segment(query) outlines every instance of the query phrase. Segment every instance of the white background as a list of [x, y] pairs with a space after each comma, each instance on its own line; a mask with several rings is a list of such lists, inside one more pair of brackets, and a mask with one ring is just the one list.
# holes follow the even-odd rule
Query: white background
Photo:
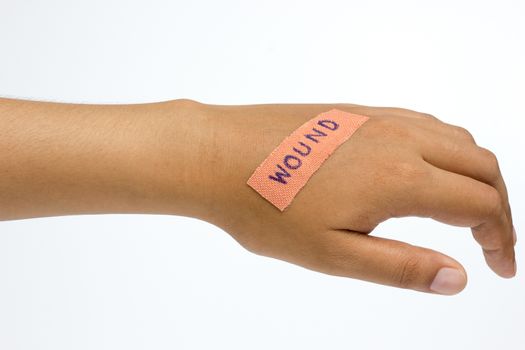
[[444, 121], [470, 129], [479, 144], [496, 152], [508, 187], [518, 238], [517, 248], [518, 276], [510, 280], [501, 279], [489, 270], [469, 230], [418, 218], [388, 220], [373, 233], [436, 249], [457, 258], [467, 269], [470, 283], [462, 293], [452, 297], [436, 296], [316, 273], [288, 263], [249, 254], [222, 230], [208, 223], [187, 217], [151, 215], [104, 215], [43, 218], [0, 223], [0, 349], [510, 349], [525, 349], [525, 260], [523, 244], [524, 181], [525, 7], [523, 1], [268, 1], [126, 1], [122, 0], [50, 1], [0, 0], [0, 96], [56, 101], [102, 103], [152, 102], [184, 97], [217, 104], [341, 102], [409, 108], [434, 114]]

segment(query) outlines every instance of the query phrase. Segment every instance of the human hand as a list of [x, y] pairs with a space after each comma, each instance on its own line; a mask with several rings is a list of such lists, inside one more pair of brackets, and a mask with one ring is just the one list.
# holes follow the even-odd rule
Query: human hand
[[[334, 105], [282, 104], [278, 105], [227, 106], [203, 105], [203, 110], [214, 125], [213, 147], [214, 182], [211, 205], [204, 218], [225, 230], [244, 247], [254, 253], [287, 261], [320, 272], [425, 292], [451, 294], [459, 293], [466, 285], [466, 272], [459, 262], [439, 252], [398, 241], [373, 236], [373, 229], [389, 218], [411, 216], [428, 217], [450, 225], [471, 227], [474, 238], [481, 245], [487, 265], [501, 277], [512, 278], [516, 273], [514, 247], [516, 239], [506, 187], [501, 175], [496, 156], [490, 151], [476, 144], [471, 134], [463, 128], [445, 123], [430, 115], [405, 109], [341, 104]], [[284, 212], [278, 210], [245, 183], [255, 169], [284, 138], [309, 119], [333, 108], [370, 117], [351, 137], [338, 148], [313, 175]]]
[[[57, 215], [112, 213], [140, 213], [173, 214], [199, 218], [217, 225], [232, 235], [242, 246], [255, 253], [284, 260], [321, 272], [422, 291], [455, 294], [466, 285], [466, 272], [457, 261], [438, 252], [370, 234], [378, 224], [392, 217], [413, 216], [430, 217], [448, 224], [471, 227], [475, 238], [481, 245], [488, 265], [500, 276], [511, 277], [515, 274], [513, 227], [507, 192], [494, 153], [476, 145], [472, 137], [465, 129], [444, 123], [431, 116], [400, 108], [380, 108], [346, 104], [332, 105], [299, 104], [228, 106], [209, 105], [183, 99], [158, 103], [127, 105], [66, 104], [6, 99], [0, 99], [0, 148], [4, 150], [0, 170], [7, 175], [0, 178], [0, 220], [8, 220]], [[369, 116], [368, 120], [322, 164], [282, 213], [246, 183], [255, 169], [281, 141], [309, 119], [333, 108]]]

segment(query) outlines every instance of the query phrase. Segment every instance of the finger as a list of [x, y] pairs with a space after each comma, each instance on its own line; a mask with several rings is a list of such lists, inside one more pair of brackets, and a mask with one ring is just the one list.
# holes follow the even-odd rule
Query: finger
[[467, 277], [464, 268], [455, 260], [439, 252], [394, 240], [367, 235], [358, 232], [340, 229], [335, 229], [327, 232], [316, 247], [318, 251], [317, 258], [309, 268], [329, 274], [353, 278], [396, 287], [416, 290], [423, 292], [450, 295], [458, 293], [463, 290], [467, 282]]
[[436, 118], [434, 123], [429, 123], [429, 120], [412, 120], [420, 126], [426, 128], [426, 129], [435, 133], [437, 132], [444, 136], [450, 137], [459, 141], [468, 142], [473, 144], [477, 144], [474, 137], [466, 128], [460, 126], [447, 123]]
[[490, 150], [477, 145], [473, 136], [468, 130], [462, 127], [442, 122], [434, 123], [423, 120], [411, 121], [426, 130], [429, 133], [421, 133], [420, 144], [424, 146], [425, 160], [443, 169], [463, 174], [484, 182], [491, 185], [497, 189], [501, 194], [506, 213], [509, 219], [514, 246], [517, 240], [513, 223], [512, 212], [509, 200], [508, 191], [502, 175], [497, 158]]
[[482, 147], [477, 146], [473, 136], [466, 128], [444, 122], [433, 115], [403, 108], [393, 107], [382, 107], [356, 106], [367, 113], [373, 115], [386, 115], [394, 117], [410, 119], [410, 122], [427, 131], [427, 133], [421, 133], [421, 144], [426, 146], [425, 155], [427, 161], [443, 169], [463, 174], [491, 185], [496, 188], [501, 195], [505, 211], [510, 223], [508, 231], [512, 238], [514, 246], [517, 242], [517, 237], [513, 223], [511, 207], [509, 201], [507, 188], [502, 176], [496, 156], [490, 151]]
[[432, 218], [441, 222], [453, 225], [471, 227], [475, 238], [483, 249], [486, 262], [492, 270], [502, 277], [511, 277], [515, 275], [515, 258], [512, 237], [507, 235], [509, 222], [503, 208], [500, 194], [495, 188], [487, 184], [463, 175], [447, 171], [428, 164], [429, 170], [429, 176], [418, 185], [418, 190], [412, 192], [403, 198], [399, 199], [401, 202], [398, 207], [404, 211], [396, 213], [396, 216], [408, 216], [412, 215]]
[[393, 107], [381, 107], [378, 111], [394, 117], [410, 119], [410, 123], [414, 124], [426, 132], [419, 132], [419, 142], [423, 147], [422, 152], [425, 160], [434, 165], [443, 169], [466, 175], [491, 185], [497, 189], [501, 196], [506, 214], [510, 222], [510, 227], [508, 231], [513, 240], [513, 245], [516, 245], [517, 238], [513, 223], [511, 207], [508, 198], [508, 192], [500, 170], [498, 160], [492, 152], [482, 147], [477, 146], [473, 135], [465, 128], [444, 122], [431, 114], [423, 113], [408, 109]]
[[451, 128], [444, 126], [448, 129], [455, 130], [447, 133], [433, 134], [420, 133], [418, 142], [421, 146], [421, 152], [424, 159], [431, 164], [442, 169], [465, 175], [490, 185], [494, 187], [500, 194], [505, 212], [508, 218], [509, 224], [505, 232], [512, 238], [513, 245], [515, 245], [515, 230], [514, 230], [511, 210], [508, 198], [508, 192], [500, 170], [499, 163], [495, 155], [489, 150], [479, 146], [470, 141], [471, 137], [469, 132], [465, 129], [454, 126]]

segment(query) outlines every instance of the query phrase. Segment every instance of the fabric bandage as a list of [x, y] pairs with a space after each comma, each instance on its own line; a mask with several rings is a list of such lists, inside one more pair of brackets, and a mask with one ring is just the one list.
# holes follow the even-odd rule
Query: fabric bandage
[[256, 169], [246, 183], [282, 212], [292, 201], [296, 195], [325, 160], [363, 124], [367, 121], [369, 117], [342, 111], [336, 108], [320, 114], [303, 124], [282, 141]]

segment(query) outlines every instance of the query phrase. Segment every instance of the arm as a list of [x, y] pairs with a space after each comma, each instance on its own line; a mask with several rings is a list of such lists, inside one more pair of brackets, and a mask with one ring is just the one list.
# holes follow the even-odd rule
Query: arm
[[[453, 294], [462, 290], [466, 283], [466, 272], [456, 260], [436, 251], [370, 235], [377, 225], [391, 217], [412, 216], [431, 217], [444, 223], [471, 228], [474, 237], [482, 247], [487, 264], [501, 277], [513, 277], [516, 271], [514, 252], [515, 236], [507, 193], [495, 155], [476, 144], [469, 132], [428, 115], [400, 108], [381, 108], [344, 104], [289, 104], [234, 106], [207, 105], [188, 100], [136, 105], [86, 105], [0, 100], [0, 194], [1, 218], [5, 220], [42, 216], [96, 213], [150, 213], [173, 214], [200, 218], [221, 227], [247, 249], [255, 253], [288, 261], [316, 271], [426, 292]], [[321, 166], [285, 212], [280, 212], [246, 185], [246, 180], [260, 163], [287, 135], [312, 117], [331, 108], [367, 115], [371, 118]]]
[[4, 220], [57, 215], [109, 213], [146, 213], [175, 214], [200, 217], [208, 198], [207, 194], [210, 184], [203, 168], [204, 164], [198, 161], [208, 147], [211, 131], [204, 116], [195, 112], [192, 101], [178, 100], [160, 103], [129, 105], [98, 105], [53, 103], [0, 99], [0, 218]]

